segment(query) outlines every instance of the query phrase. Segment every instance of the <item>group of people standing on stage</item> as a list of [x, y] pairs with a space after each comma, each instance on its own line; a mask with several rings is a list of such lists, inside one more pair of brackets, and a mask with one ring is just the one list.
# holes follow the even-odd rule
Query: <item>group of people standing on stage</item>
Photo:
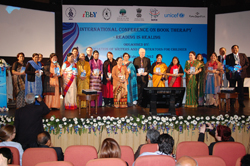
[[[107, 53], [107, 60], [103, 63], [99, 58], [99, 53], [96, 49], [94, 52], [90, 46], [86, 50], [87, 55], [78, 53], [78, 48], [74, 47], [71, 53], [67, 53], [67, 59], [63, 64], [61, 68], [57, 61], [58, 57], [54, 52], [50, 56], [50, 60], [44, 65], [40, 62], [42, 57], [39, 58], [39, 54], [34, 53], [31, 60], [25, 66], [24, 61], [24, 53], [18, 53], [17, 56], [18, 61], [13, 64], [12, 71], [14, 78], [14, 87], [17, 97], [17, 108], [24, 106], [24, 98], [25, 94], [32, 93], [43, 96], [45, 102], [49, 108], [60, 108], [60, 94], [64, 95], [64, 103], [66, 109], [76, 109], [77, 106], [86, 107], [86, 102], [78, 103], [77, 94], [82, 94], [82, 89], [91, 89], [96, 90], [99, 95], [98, 106], [102, 106], [103, 100], [106, 107], [126, 108], [128, 106], [137, 105], [141, 106], [144, 95], [144, 88], [148, 86], [149, 79], [152, 79], [153, 87], [165, 87], [165, 81], [168, 80], [168, 87], [183, 87], [183, 80], [182, 76], [186, 73], [186, 100], [185, 107], [191, 107], [204, 106], [204, 102], [206, 106], [218, 106], [218, 97], [217, 93], [220, 92], [220, 86], [228, 87], [228, 79], [230, 83], [230, 87], [235, 87], [235, 82], [238, 81], [239, 100], [240, 106], [244, 108], [243, 99], [243, 83], [246, 76], [246, 69], [249, 65], [249, 61], [245, 54], [238, 53], [239, 46], [235, 45], [231, 47], [233, 53], [226, 56], [226, 48], [220, 48], [220, 54], [219, 58], [215, 52], [211, 54], [210, 59], [205, 65], [203, 61], [203, 56], [192, 51], [189, 52], [189, 60], [186, 61], [184, 71], [177, 56], [173, 57], [169, 67], [162, 61], [162, 54], [157, 54], [155, 62], [151, 65], [150, 59], [145, 56], [145, 49], [139, 48], [139, 57], [135, 58], [133, 62], [129, 61], [130, 57], [129, 53], [124, 53], [122, 57], [119, 57], [115, 60], [111, 51]], [[63, 77], [63, 84], [58, 78]], [[26, 67], [24, 71], [22, 67]], [[94, 102], [90, 104], [94, 106]]]

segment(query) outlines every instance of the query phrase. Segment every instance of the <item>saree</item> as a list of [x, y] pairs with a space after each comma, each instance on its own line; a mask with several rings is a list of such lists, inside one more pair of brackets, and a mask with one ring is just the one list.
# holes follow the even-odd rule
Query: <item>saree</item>
[[201, 67], [202, 71], [198, 74], [196, 76], [197, 84], [198, 90], [197, 88], [198, 96], [198, 105], [203, 106], [204, 104], [204, 98], [205, 92], [204, 94], [205, 84], [205, 66], [203, 61], [201, 61], [199, 62], [203, 64], [203, 67]]
[[[171, 87], [183, 87], [183, 83], [182, 76], [177, 77], [175, 76], [168, 76], [168, 86]], [[177, 69], [178, 69], [178, 73], [183, 73], [183, 70], [180, 64], [179, 66], [176, 65], [170, 65], [167, 70], [166, 73], [174, 74], [174, 70]]]
[[45, 96], [44, 99], [45, 104], [49, 107], [47, 108], [55, 108], [59, 109], [60, 107], [60, 86], [59, 77], [53, 77], [53, 76], [55, 73], [55, 68], [59, 68], [60, 70], [60, 65], [57, 63], [55, 63], [55, 64], [49, 61], [49, 63], [48, 61], [44, 67], [45, 78], [44, 79], [44, 91], [43, 95]]
[[[98, 106], [102, 106], [102, 90], [101, 77], [100, 75], [96, 76], [91, 74], [90, 77], [90, 89], [96, 90], [99, 95], [98, 100]], [[89, 61], [90, 67], [92, 74], [94, 71], [94, 69], [99, 69], [99, 72], [100, 70], [103, 75], [103, 65], [102, 61], [98, 59], [98, 60], [93, 59]], [[95, 106], [95, 102], [93, 101], [91, 101], [91, 106]]]
[[[90, 74], [91, 74], [89, 62], [85, 61], [86, 60], [82, 61], [80, 59], [77, 63], [78, 74], [77, 83], [77, 94], [82, 94], [82, 89], [89, 89], [90, 78]], [[80, 79], [81, 74], [85, 69], [86, 74], [86, 78], [83, 80]], [[86, 101], [81, 101], [81, 108], [86, 108]], [[79, 107], [79, 102], [77, 99], [77, 104]]]
[[[207, 97], [206, 98], [206, 105], [211, 105], [218, 106], [219, 102], [220, 102], [218, 96], [217, 92], [218, 93], [220, 92], [220, 88], [223, 72], [224, 74], [223, 67], [223, 66], [221, 62], [217, 61], [213, 62], [215, 63], [207, 62], [205, 67], [206, 71], [206, 80], [205, 93]], [[217, 72], [218, 70], [219, 72], [219, 74], [207, 72], [207, 71], [209, 67], [212, 67], [214, 71], [215, 68]]]
[[[153, 75], [152, 79], [153, 83], [153, 87], [165, 87], [165, 79], [163, 75], [159, 75], [161, 76], [154, 74]], [[157, 68], [160, 68], [160, 72], [162, 73], [166, 73], [167, 67], [167, 65], [166, 64], [161, 62], [159, 63], [155, 62], [155, 66], [154, 64], [152, 65], [153, 69], [153, 73], [156, 72]]]
[[[28, 77], [26, 73], [25, 89], [25, 96], [29, 93], [33, 93], [35, 96], [38, 95], [42, 96], [43, 87], [42, 84], [42, 77], [35, 74], [35, 81], [33, 82], [28, 81], [27, 78]], [[37, 65], [33, 60], [29, 60], [31, 61], [28, 61], [35, 70], [42, 70], [42, 66], [40, 62], [39, 61]]]
[[130, 73], [128, 79], [129, 84], [127, 86], [127, 92], [128, 92], [127, 96], [127, 100], [128, 106], [132, 106], [134, 101], [137, 101], [138, 99], [138, 94], [137, 79], [136, 70], [132, 62], [129, 62], [126, 64], [127, 70], [130, 70]]
[[[127, 106], [127, 84], [128, 72], [125, 66], [122, 66], [119, 70], [117, 64], [113, 69], [112, 74], [114, 81], [113, 79], [113, 84], [114, 102], [114, 106], [117, 108], [126, 108]], [[123, 77], [125, 80], [125, 82], [120, 82], [120, 78], [118, 77]]]
[[[14, 75], [13, 73], [13, 85], [15, 86], [13, 86], [16, 97], [16, 108], [20, 108], [24, 106], [25, 106], [25, 75]], [[12, 70], [16, 70], [14, 71], [20, 72], [23, 66], [24, 68], [25, 66], [25, 64], [23, 64], [23, 65], [18, 62], [15, 62], [13, 65]]]
[[[198, 106], [197, 99], [198, 94], [197, 91], [198, 88], [197, 87], [196, 75], [192, 74], [186, 74], [186, 98], [185, 107], [192, 107], [194, 108]], [[185, 68], [186, 70], [190, 70], [190, 66], [195, 67], [195, 71], [196, 71], [200, 68], [204, 66], [204, 64], [197, 60], [194, 60], [192, 64], [187, 61], [186, 60]]]
[[74, 63], [71, 64], [67, 61], [63, 64], [62, 69], [63, 75], [63, 79], [64, 97], [65, 109], [67, 109], [72, 110], [77, 109], [76, 97], [77, 95], [76, 78], [74, 74], [73, 76], [73, 72], [72, 68], [76, 68], [76, 64]]

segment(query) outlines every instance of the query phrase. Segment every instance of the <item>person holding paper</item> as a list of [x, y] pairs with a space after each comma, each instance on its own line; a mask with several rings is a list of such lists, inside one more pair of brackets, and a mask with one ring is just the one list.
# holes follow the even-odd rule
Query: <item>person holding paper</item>
[[[89, 62], [85, 61], [85, 57], [84, 53], [81, 53], [79, 56], [79, 61], [77, 63], [78, 76], [77, 77], [77, 92], [78, 94], [82, 94], [82, 89], [89, 89], [90, 77], [91, 72]], [[86, 101], [81, 101], [81, 108], [86, 108]], [[78, 101], [79, 102], [77, 99], [77, 104], [79, 107], [79, 105]]]
[[201, 67], [201, 72], [196, 75], [197, 85], [198, 91], [197, 89], [198, 93], [198, 106], [200, 107], [204, 106], [204, 100], [205, 92], [204, 94], [205, 86], [205, 65], [204, 63], [202, 54], [197, 54], [196, 58], [200, 63], [204, 64], [202, 66], [204, 67]]
[[[90, 89], [97, 90], [99, 95], [98, 102], [98, 106], [102, 106], [102, 87], [101, 80], [103, 72], [103, 63], [99, 58], [99, 53], [96, 49], [93, 53], [93, 59], [89, 61], [91, 71], [90, 80]], [[95, 102], [93, 100], [91, 103], [91, 106], [95, 106]]]
[[25, 88], [25, 95], [29, 94], [27, 93], [32, 93], [36, 96], [38, 95], [42, 96], [43, 87], [42, 84], [42, 80], [41, 76], [43, 73], [42, 68], [42, 64], [38, 61], [39, 57], [40, 56], [36, 53], [35, 52], [32, 56], [32, 60], [28, 61], [25, 71], [26, 75]]
[[178, 58], [177, 57], [173, 57], [172, 61], [166, 72], [166, 73], [168, 77], [168, 86], [171, 87], [181, 87], [183, 86], [183, 82], [182, 77], [184, 74], [183, 70], [181, 66]]
[[217, 60], [217, 55], [214, 51], [214, 53], [212, 53], [210, 57], [210, 61], [206, 63], [205, 68], [206, 75], [205, 77], [206, 81], [205, 94], [207, 95], [206, 100], [206, 106], [210, 106], [213, 107], [213, 106], [217, 107], [220, 101], [219, 102], [218, 94], [216, 94], [220, 92], [220, 88], [222, 81], [222, 76], [224, 72], [222, 63]]
[[194, 51], [190, 51], [189, 54], [189, 60], [186, 61], [184, 71], [186, 74], [186, 98], [185, 107], [189, 107], [194, 108], [198, 106], [197, 100], [198, 102], [197, 94], [198, 96], [197, 89], [198, 89], [197, 86], [196, 75], [202, 71], [202, 69], [201, 68], [205, 65], [199, 61], [195, 59], [195, 53]]
[[113, 59], [113, 54], [112, 52], [108, 52], [107, 55], [107, 59], [104, 63], [103, 68], [103, 94], [104, 102], [106, 107], [112, 107], [114, 105], [113, 96], [113, 85], [112, 70], [115, 65], [117, 65], [117, 63], [115, 59]]
[[128, 81], [129, 85], [128, 83], [127, 88], [128, 92], [127, 99], [128, 106], [132, 106], [137, 104], [138, 96], [137, 78], [136, 71], [135, 67], [132, 62], [129, 61], [130, 55], [128, 53], [124, 53], [123, 56], [123, 63], [127, 68], [129, 74]]
[[78, 68], [74, 62], [74, 56], [72, 53], [68, 53], [67, 56], [67, 61], [64, 62], [62, 66], [63, 81], [64, 95], [65, 109], [67, 109], [72, 110], [77, 109], [77, 104], [76, 100], [77, 96], [76, 77], [76, 73], [72, 72]]
[[148, 75], [150, 71], [151, 67], [151, 63], [149, 58], [145, 57], [145, 52], [146, 52], [144, 48], [140, 48], [139, 50], [139, 54], [140, 56], [134, 59], [133, 63], [135, 67], [137, 73], [137, 77], [138, 95], [138, 100], [137, 104], [138, 106], [142, 106], [143, 95], [144, 89], [145, 88], [146, 88], [148, 84]]
[[57, 63], [58, 58], [56, 54], [55, 53], [51, 53], [50, 56], [50, 60], [45, 64], [44, 69], [45, 76], [44, 81], [44, 90], [43, 94], [45, 97], [44, 103], [49, 107], [47, 108], [53, 108], [60, 109], [60, 103], [61, 87], [60, 80], [59, 80], [61, 76], [60, 70], [60, 66], [58, 62]]
[[113, 82], [113, 86], [114, 100], [114, 104], [115, 108], [126, 108], [127, 106], [127, 87], [129, 74], [127, 70], [126, 66], [122, 65], [123, 63], [123, 61], [121, 57], [118, 57], [116, 61], [117, 61], [117, 65], [113, 68], [112, 72]]
[[16, 107], [17, 109], [25, 106], [25, 66], [26, 66], [24, 62], [23, 63], [25, 56], [23, 52], [21, 52], [17, 54], [17, 57], [18, 61], [14, 62], [12, 68], [14, 90], [16, 97]]
[[[245, 107], [244, 102], [243, 104], [244, 98], [244, 93], [243, 89], [244, 79], [247, 75], [246, 69], [247, 69], [249, 65], [249, 61], [245, 53], [239, 53], [239, 47], [238, 45], [234, 45], [231, 47], [232, 53], [226, 56], [226, 76], [230, 83], [230, 87], [235, 87], [237, 81], [237, 91], [239, 94], [239, 98], [238, 98], [240, 106], [241, 108]], [[230, 100], [232, 106], [234, 104], [233, 100]]]
[[159, 53], [156, 57], [157, 61], [156, 62], [152, 64], [150, 73], [153, 74], [152, 80], [153, 82], [153, 87], [165, 87], [165, 75], [167, 68], [168, 68], [166, 64], [162, 62], [162, 55], [160, 54]]

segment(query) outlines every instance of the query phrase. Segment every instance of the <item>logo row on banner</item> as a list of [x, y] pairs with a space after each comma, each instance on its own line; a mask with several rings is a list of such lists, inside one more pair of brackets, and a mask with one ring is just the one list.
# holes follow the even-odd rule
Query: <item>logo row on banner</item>
[[74, 22], [105, 23], [163, 23], [196, 24], [207, 24], [207, 8], [199, 8], [177, 7], [151, 7], [129, 6], [93, 6], [71, 5], [63, 5], [63, 22]]

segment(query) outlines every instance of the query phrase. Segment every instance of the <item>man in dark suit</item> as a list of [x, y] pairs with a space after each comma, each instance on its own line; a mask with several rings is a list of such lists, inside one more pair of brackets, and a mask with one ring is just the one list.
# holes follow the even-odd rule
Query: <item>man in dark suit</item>
[[26, 101], [27, 105], [16, 110], [14, 124], [16, 128], [16, 141], [20, 143], [22, 146], [24, 150], [30, 147], [37, 147], [37, 135], [43, 131], [44, 131], [42, 120], [43, 116], [44, 116], [50, 112], [50, 110], [47, 106], [42, 100], [42, 99], [39, 95], [36, 102], [35, 97], [33, 93], [28, 93], [25, 98], [25, 103]]
[[[148, 75], [151, 67], [151, 63], [149, 58], [145, 57], [145, 49], [141, 48], [139, 50], [139, 54], [140, 56], [134, 59], [133, 63], [136, 69], [137, 74], [137, 78], [138, 94], [138, 103], [136, 103], [140, 106], [142, 106], [142, 104], [144, 88], [146, 88], [148, 83]], [[142, 68], [144, 69], [144, 72], [142, 73], [138, 73], [138, 69], [139, 69]]]
[[87, 55], [85, 57], [85, 61], [89, 62], [89, 61], [93, 59], [92, 52], [93, 54], [93, 50], [92, 47], [87, 47], [86, 51]]
[[226, 77], [226, 67], [225, 69], [226, 61], [226, 49], [223, 47], [222, 46], [219, 50], [220, 55], [218, 57], [218, 61], [222, 63], [223, 64], [223, 68], [224, 72], [222, 79], [224, 80], [222, 80], [223, 84], [223, 87], [226, 88], [228, 87], [228, 81]]
[[64, 159], [64, 155], [62, 151], [61, 147], [53, 147], [52, 143], [51, 142], [51, 138], [50, 134], [46, 131], [41, 132], [40, 134], [38, 134], [37, 138], [37, 142], [39, 146], [39, 147], [46, 148], [52, 148], [56, 151], [58, 159], [58, 161], [63, 161]]
[[[245, 107], [243, 102], [244, 98], [244, 93], [243, 89], [244, 79], [246, 76], [246, 70], [249, 65], [249, 62], [247, 56], [243, 53], [239, 53], [239, 47], [238, 45], [234, 45], [230, 48], [232, 49], [232, 53], [226, 56], [226, 67], [227, 69], [226, 76], [230, 83], [230, 87], [235, 87], [236, 85], [236, 80], [238, 85], [238, 90], [237, 90], [239, 94], [238, 100], [239, 100], [240, 107]], [[240, 65], [241, 67], [238, 71], [232, 69], [236, 69], [235, 66], [236, 65]], [[232, 102], [231, 104], [233, 104]]]

